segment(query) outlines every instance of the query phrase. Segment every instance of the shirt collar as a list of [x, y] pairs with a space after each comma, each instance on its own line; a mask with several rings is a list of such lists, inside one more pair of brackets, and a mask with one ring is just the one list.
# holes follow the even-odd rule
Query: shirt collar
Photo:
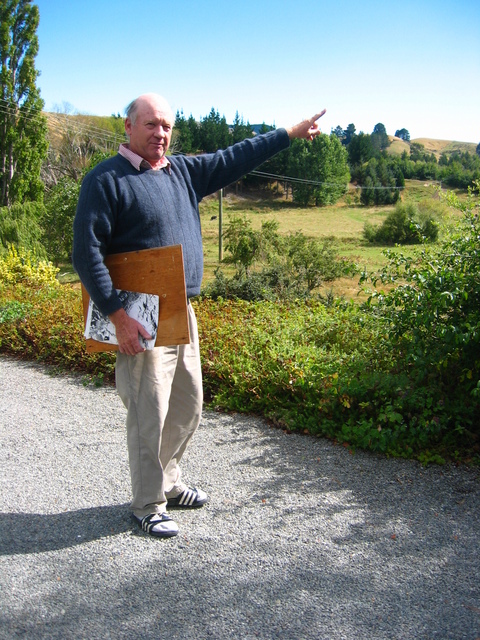
[[[127, 143], [122, 143], [119, 148], [118, 153], [123, 157], [129, 161], [133, 167], [139, 171], [143, 168], [149, 169], [153, 169], [149, 162], [134, 152], [130, 150]], [[161, 160], [161, 164], [156, 170], [164, 169], [169, 168], [171, 163], [166, 156], [163, 156]]]

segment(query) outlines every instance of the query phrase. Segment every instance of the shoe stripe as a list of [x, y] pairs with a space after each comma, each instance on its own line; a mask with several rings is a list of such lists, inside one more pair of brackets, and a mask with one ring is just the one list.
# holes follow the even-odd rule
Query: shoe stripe
[[195, 488], [191, 488], [187, 487], [183, 492], [172, 498], [168, 498], [167, 504], [171, 507], [196, 507], [203, 506], [208, 500], [208, 496]]
[[192, 489], [188, 489], [184, 491], [179, 504], [187, 506], [189, 506], [195, 502], [196, 496], [196, 492], [191, 490]]
[[160, 519], [154, 517], [158, 514], [149, 514], [142, 519], [141, 524], [142, 528], [145, 532], [150, 533], [156, 525], [157, 525], [170, 520], [170, 518], [166, 515], [164, 513]]

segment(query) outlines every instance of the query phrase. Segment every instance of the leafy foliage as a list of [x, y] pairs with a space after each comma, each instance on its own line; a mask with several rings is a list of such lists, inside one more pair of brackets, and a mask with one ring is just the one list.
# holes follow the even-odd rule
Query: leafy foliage
[[69, 177], [64, 177], [51, 189], [46, 200], [45, 213], [42, 220], [44, 231], [44, 244], [50, 258], [57, 264], [63, 261], [70, 260], [73, 242], [73, 222], [75, 215], [81, 183]]
[[468, 201], [462, 204], [452, 193], [448, 196], [450, 204], [463, 212], [463, 220], [457, 232], [444, 240], [439, 247], [426, 246], [412, 257], [390, 254], [390, 262], [380, 274], [371, 279], [374, 284], [387, 284], [392, 287], [388, 294], [376, 291], [371, 299], [378, 302], [373, 311], [388, 331], [388, 347], [396, 352], [397, 370], [408, 376], [410, 388], [423, 397], [423, 410], [416, 420], [434, 430], [438, 439], [445, 437], [444, 444], [450, 440], [458, 442], [462, 440], [477, 443], [480, 437], [479, 423], [480, 415], [480, 225], [478, 214], [478, 194], [480, 183], [476, 183], [476, 191], [470, 188]]
[[460, 458], [470, 455], [476, 438], [450, 424], [449, 418], [454, 409], [458, 421], [465, 412], [461, 402], [445, 400], [427, 385], [418, 386], [411, 373], [397, 368], [402, 354], [392, 349], [386, 326], [369, 310], [352, 304], [327, 307], [318, 302], [254, 303], [225, 301], [215, 303], [204, 300], [197, 305], [201, 338], [206, 397], [210, 405], [230, 410], [261, 413], [282, 428], [331, 438], [342, 443], [390, 455], [417, 458], [425, 462], [440, 462], [446, 458]]
[[0, 352], [44, 362], [63, 369], [81, 371], [96, 377], [102, 377], [106, 380], [114, 380], [114, 357], [111, 353], [95, 354], [87, 354], [85, 350], [85, 341], [83, 337], [83, 324], [81, 294], [78, 288], [60, 285], [56, 277], [58, 270], [53, 264], [39, 259], [32, 252], [16, 251], [13, 247], [7, 255], [0, 257]]
[[338, 137], [333, 134], [329, 136], [322, 134], [314, 139], [311, 143], [304, 140], [293, 140], [288, 153], [287, 170], [289, 176], [299, 179], [292, 184], [293, 198], [294, 202], [304, 206], [314, 202], [316, 206], [322, 206], [328, 204], [334, 204], [346, 191], [350, 176], [347, 161], [347, 155]]
[[16, 248], [34, 252], [39, 257], [46, 258], [47, 254], [44, 244], [44, 234], [42, 221], [45, 210], [43, 204], [35, 202], [22, 204], [18, 203], [10, 206], [0, 208], [0, 255], [9, 249], [8, 248], [12, 246]]
[[27, 200], [40, 201], [43, 193], [43, 185], [40, 179], [41, 163], [47, 152], [46, 135], [47, 131], [46, 120], [42, 113], [43, 103], [35, 83], [38, 75], [35, 66], [35, 58], [38, 52], [38, 39], [36, 33], [39, 22], [39, 11], [37, 6], [26, 0], [13, 0], [0, 3], [0, 98], [2, 106], [0, 114], [0, 206], [6, 206]]
[[282, 300], [311, 297], [313, 293], [322, 283], [330, 281], [346, 273], [350, 267], [338, 259], [331, 240], [326, 238], [323, 242], [308, 238], [301, 233], [282, 236], [278, 233], [278, 224], [274, 221], [263, 222], [260, 232], [253, 230], [250, 222], [241, 217], [233, 217], [225, 233], [226, 249], [230, 255], [223, 260], [236, 266], [236, 274], [231, 278], [227, 278], [219, 268], [216, 272], [215, 280], [205, 288], [204, 294], [214, 299], [273, 300]]
[[[45, 198], [45, 207], [41, 222], [43, 229], [43, 243], [49, 258], [56, 264], [70, 261], [73, 242], [73, 224], [82, 180], [74, 178], [70, 175], [65, 175], [57, 181], [48, 191]], [[111, 156], [112, 152], [107, 150], [101, 151], [92, 149], [88, 156], [83, 158], [85, 163], [82, 170], [78, 164], [77, 169], [82, 177], [97, 164]]]
[[17, 250], [14, 246], [10, 246], [8, 252], [0, 258], [0, 282], [2, 282], [3, 287], [8, 286], [22, 284], [37, 288], [43, 286], [53, 287], [55, 288], [59, 286], [56, 276], [59, 270], [49, 262], [38, 258], [33, 251], [27, 251], [23, 249]]
[[417, 205], [413, 203], [397, 203], [396, 208], [388, 214], [382, 225], [376, 227], [370, 223], [366, 223], [364, 229], [364, 236], [367, 241], [371, 243], [376, 243], [384, 245], [403, 244], [418, 244], [426, 240], [431, 241], [436, 241], [438, 237], [438, 232], [439, 226], [436, 217], [433, 213], [427, 211], [423, 214]]

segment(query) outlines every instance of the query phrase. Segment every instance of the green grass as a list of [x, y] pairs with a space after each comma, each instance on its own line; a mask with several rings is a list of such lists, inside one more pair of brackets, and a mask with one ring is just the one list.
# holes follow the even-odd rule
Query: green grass
[[[264, 221], [274, 220], [279, 224], [279, 233], [300, 232], [311, 238], [333, 238], [339, 255], [352, 261], [362, 269], [377, 270], [385, 265], [384, 247], [374, 246], [363, 241], [362, 235], [365, 223], [380, 225], [393, 207], [365, 207], [357, 203], [360, 194], [352, 187], [344, 198], [334, 206], [301, 208], [295, 205], [283, 196], [275, 197], [265, 192], [247, 193], [237, 195], [233, 187], [228, 189], [223, 200], [223, 230], [227, 227], [232, 217], [244, 215], [251, 223], [254, 229], [259, 229]], [[220, 266], [229, 275], [233, 269], [219, 262], [219, 201], [216, 195], [205, 199], [200, 205], [200, 211], [204, 243], [204, 285], [213, 279], [215, 270]], [[434, 184], [411, 180], [406, 182], [406, 187], [402, 194], [402, 200], [414, 202], [435, 209], [444, 216], [447, 208], [440, 200]], [[342, 278], [324, 288], [336, 295], [355, 300], [359, 293], [358, 278]]]

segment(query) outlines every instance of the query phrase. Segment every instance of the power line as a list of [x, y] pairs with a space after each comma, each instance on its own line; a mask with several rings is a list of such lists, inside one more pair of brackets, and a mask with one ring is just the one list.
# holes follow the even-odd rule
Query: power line
[[[297, 183], [317, 186], [336, 187], [344, 187], [346, 186], [336, 183], [331, 183], [304, 179], [267, 173], [255, 170], [248, 175], [253, 175], [273, 179], [284, 182], [295, 182]], [[354, 189], [366, 189], [366, 188], [379, 190], [380, 189], [392, 189], [403, 190], [405, 187], [393, 186], [392, 187], [386, 186], [374, 186], [368, 187], [364, 186], [354, 185]]]
[[125, 141], [125, 135], [108, 131], [95, 125], [68, 119], [61, 114], [49, 113], [49, 118], [51, 121], [65, 132], [71, 131], [71, 130], [84, 135], [88, 135], [95, 139], [114, 143], [118, 143], [118, 141]]
[[[84, 135], [88, 135], [104, 142], [109, 142], [116, 144], [125, 140], [124, 134], [112, 132], [96, 125], [75, 120], [76, 116], [51, 112], [42, 112], [42, 114], [56, 126], [66, 132], [71, 130]], [[8, 116], [17, 115], [19, 110], [14, 107], [6, 100], [0, 98], [0, 114], [4, 114]], [[27, 120], [33, 121], [37, 119], [38, 112], [34, 113], [22, 112], [22, 117]], [[79, 116], [88, 118], [90, 116]]]

